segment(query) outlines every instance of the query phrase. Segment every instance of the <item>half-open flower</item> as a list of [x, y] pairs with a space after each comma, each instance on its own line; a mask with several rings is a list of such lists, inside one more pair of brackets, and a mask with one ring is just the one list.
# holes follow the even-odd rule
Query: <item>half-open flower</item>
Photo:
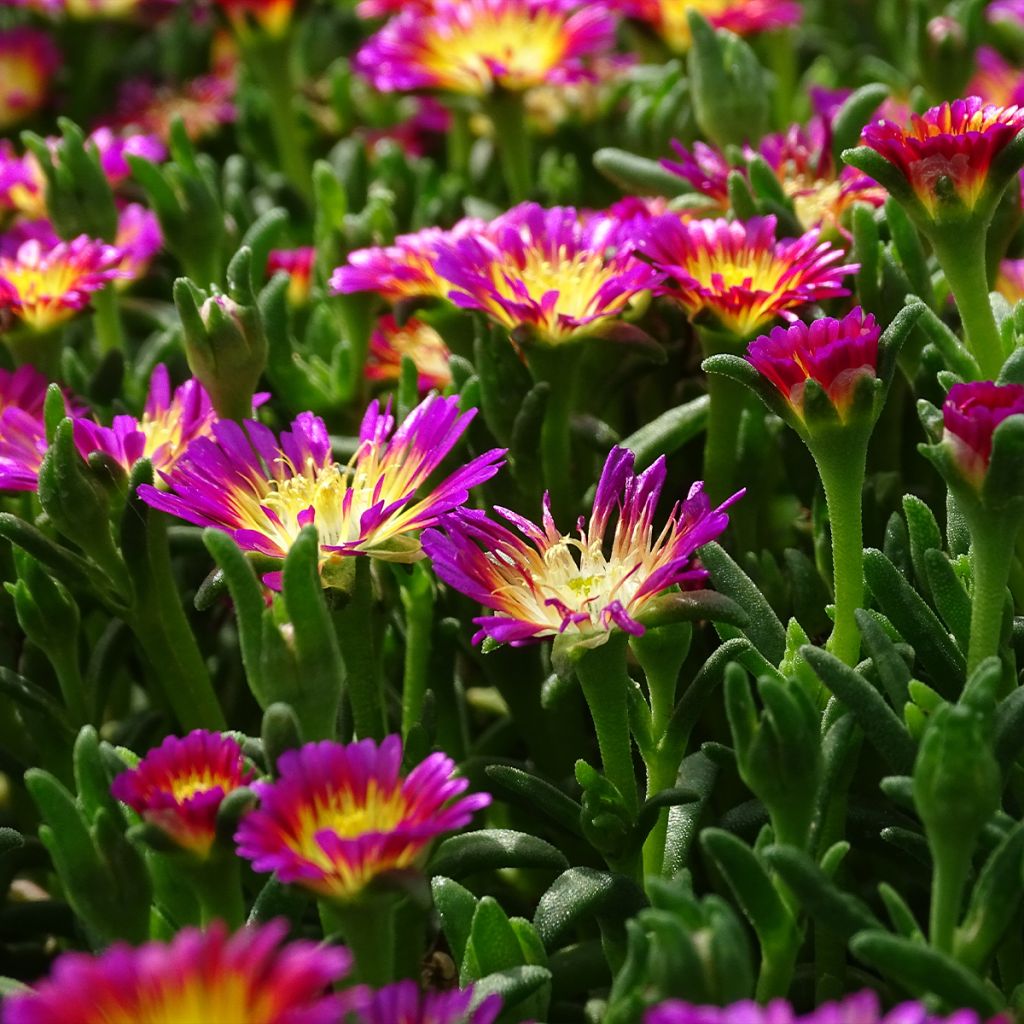
[[352, 959], [346, 950], [305, 940], [282, 944], [288, 928], [284, 922], [276, 921], [260, 927], [245, 928], [230, 936], [221, 922], [214, 922], [206, 931], [184, 927], [169, 943], [149, 942], [137, 948], [117, 943], [98, 956], [75, 952], [61, 954], [48, 977], [34, 990], [7, 997], [3, 1009], [4, 1024], [59, 1024], [73, 1019], [79, 1024], [102, 1024], [118, 1020], [149, 1024], [165, 1021], [258, 1021], [262, 1024], [337, 1024], [342, 1000], [329, 988], [348, 972]]
[[942, 407], [944, 439], [952, 447], [957, 464], [962, 474], [978, 488], [984, 481], [992, 455], [994, 434], [998, 426], [1009, 417], [1024, 414], [1024, 385], [1016, 384], [1000, 385], [987, 381], [953, 384]]
[[429, 89], [484, 97], [497, 88], [518, 92], [545, 83], [571, 82], [587, 75], [587, 60], [612, 49], [616, 20], [602, 4], [573, 4], [560, 0], [439, 0], [428, 15], [414, 7], [403, 11], [368, 41], [356, 56], [355, 65], [381, 92]]
[[430, 395], [397, 428], [389, 407], [382, 411], [377, 401], [370, 404], [361, 426], [359, 447], [347, 465], [335, 463], [325, 423], [311, 413], [302, 413], [278, 439], [267, 427], [253, 420], [241, 425], [223, 419], [214, 424], [211, 437], [198, 437], [170, 471], [161, 475], [167, 491], [145, 486], [139, 492], [148, 504], [198, 525], [217, 528], [230, 534], [243, 549], [282, 559], [304, 526], [313, 524], [318, 530], [323, 562], [339, 556], [366, 554], [393, 561], [411, 561], [421, 556], [417, 532], [467, 500], [469, 489], [486, 481], [498, 471], [504, 452], [496, 448], [475, 458], [437, 484], [422, 498], [416, 494], [450, 453], [476, 412], [459, 413], [458, 399]]
[[145, 822], [157, 828], [177, 845], [201, 858], [208, 857], [216, 837], [217, 815], [225, 796], [251, 782], [251, 773], [246, 769], [241, 749], [235, 739], [213, 732], [194, 730], [183, 738], [167, 737], [160, 746], [150, 751], [135, 767], [120, 774], [114, 779], [111, 789], [113, 796], [135, 810]]
[[48, 383], [47, 378], [31, 366], [23, 366], [13, 372], [0, 369], [0, 491], [36, 491], [38, 474], [47, 446], [43, 413]]
[[45, 102], [49, 94], [51, 79], [59, 64], [59, 52], [48, 34], [33, 28], [21, 26], [0, 30], [0, 131], [5, 131], [35, 113]]
[[444, 991], [423, 991], [417, 983], [411, 980], [403, 980], [376, 990], [358, 986], [345, 993], [345, 1021], [349, 1024], [454, 1024], [492, 1024], [502, 1009], [502, 998], [494, 993], [473, 1006], [473, 987]]
[[678, 217], [666, 216], [653, 220], [646, 236], [638, 243], [638, 250], [670, 279], [661, 291], [676, 297], [692, 318], [707, 313], [721, 328], [739, 338], [749, 338], [755, 331], [779, 315], [792, 319], [791, 311], [804, 305], [850, 294], [842, 279], [857, 269], [856, 264], [838, 264], [845, 257], [843, 251], [821, 241], [818, 231], [811, 231], [796, 239], [777, 241], [775, 217], [755, 218], [748, 221], [700, 220], [683, 223]]
[[692, 41], [686, 12], [692, 8], [706, 18], [713, 27], [744, 36], [786, 27], [799, 21], [802, 15], [802, 5], [794, 0], [678, 0], [617, 0], [614, 6], [625, 14], [650, 24], [672, 49], [681, 52], [689, 49]]
[[[645, 631], [638, 619], [646, 603], [664, 591], [677, 586], [687, 589], [698, 588], [706, 577], [697, 560], [696, 549], [718, 537], [728, 524], [727, 508], [742, 495], [742, 491], [713, 509], [701, 483], [694, 484], [685, 500], [676, 503], [663, 527], [655, 533], [654, 516], [665, 480], [666, 466], [663, 456], [641, 474], [633, 472], [634, 454], [626, 449], [613, 448], [598, 483], [589, 525], [580, 518], [578, 538], [559, 532], [545, 497], [542, 527], [503, 507], [494, 510], [516, 528], [518, 535], [477, 510], [461, 509], [442, 518], [440, 528], [426, 531], [422, 543], [440, 579], [495, 613], [474, 619], [480, 628], [473, 638], [517, 646], [567, 632], [597, 636], [618, 628], [637, 635]], [[617, 512], [617, 520], [609, 543], [609, 525]]]
[[405, 776], [401, 774], [402, 746], [399, 737], [391, 735], [379, 744], [369, 739], [346, 745], [328, 741], [309, 744], [280, 756], [277, 781], [254, 783], [261, 805], [243, 817], [236, 835], [239, 855], [251, 861], [256, 872], [274, 872], [281, 881], [297, 884], [339, 901], [355, 901], [373, 880], [388, 872], [418, 868], [435, 838], [445, 832], [466, 827], [475, 812], [490, 804], [489, 794], [463, 795], [469, 782], [453, 775], [454, 761], [440, 753], [432, 754]]
[[452, 376], [449, 364], [450, 352], [440, 334], [430, 325], [415, 318], [410, 319], [400, 326], [393, 316], [387, 315], [380, 318], [371, 338], [365, 373], [367, 379], [375, 381], [398, 381], [401, 375], [402, 359], [407, 357], [413, 361], [418, 373], [418, 387], [422, 393], [434, 389], [443, 390], [452, 382]]
[[313, 269], [317, 252], [311, 245], [292, 249], [274, 249], [269, 252], [266, 269], [268, 277], [280, 272], [288, 274], [288, 301], [295, 306], [302, 306], [309, 300]]
[[491, 227], [488, 236], [469, 237], [440, 248], [436, 268], [453, 285], [448, 297], [459, 307], [480, 310], [510, 330], [525, 329], [540, 343], [558, 344], [594, 333], [623, 316], [632, 301], [660, 283], [661, 275], [651, 266], [637, 259], [629, 246], [614, 247], [618, 220], [600, 215], [583, 215], [569, 206], [545, 209], [529, 202], [510, 211]]

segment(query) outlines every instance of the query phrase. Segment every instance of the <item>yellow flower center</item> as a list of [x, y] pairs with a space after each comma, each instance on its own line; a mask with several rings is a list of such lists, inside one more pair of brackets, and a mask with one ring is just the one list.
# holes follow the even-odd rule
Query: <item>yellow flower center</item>
[[71, 17], [82, 19], [95, 17], [112, 18], [122, 17], [133, 12], [138, 5], [138, 0], [66, 0], [66, 10]]
[[129, 1002], [111, 1006], [112, 996], [92, 1009], [95, 1015], [88, 1018], [87, 1024], [186, 1024], [201, 1022], [245, 1022], [249, 1024], [274, 1024], [282, 1009], [276, 996], [258, 980], [224, 969], [211, 979], [193, 976], [202, 972], [202, 964], [190, 964], [181, 966], [181, 973], [186, 976], [177, 984], [168, 980], [148, 991], [141, 991]]
[[232, 787], [225, 779], [213, 773], [211, 769], [207, 768], [199, 771], [194, 771], [188, 775], [174, 778], [171, 782], [171, 792], [175, 799], [182, 802], [200, 793], [208, 791], [219, 786], [226, 790]]
[[44, 94], [44, 82], [41, 69], [30, 55], [19, 53], [0, 54], [0, 131], [4, 131], [22, 120], [39, 106]]
[[687, 18], [687, 11], [693, 9], [708, 18], [726, 11], [735, 4], [735, 0], [657, 0], [659, 9], [661, 35], [672, 49], [682, 53], [690, 48], [692, 39]]
[[[64, 302], [65, 296], [75, 287], [81, 275], [79, 269], [65, 260], [48, 260], [43, 252], [31, 260], [0, 258], [0, 274], [15, 290], [22, 305], [13, 312], [35, 330], [40, 331], [51, 328], [73, 316], [76, 310]], [[26, 252], [23, 245], [21, 252]]]

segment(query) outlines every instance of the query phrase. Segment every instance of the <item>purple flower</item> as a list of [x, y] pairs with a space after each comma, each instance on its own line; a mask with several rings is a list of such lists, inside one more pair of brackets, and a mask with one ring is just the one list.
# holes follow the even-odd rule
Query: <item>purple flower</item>
[[[698, 588], [707, 576], [696, 560], [696, 549], [718, 537], [728, 524], [727, 508], [744, 493], [735, 494], [715, 510], [698, 482], [692, 486], [685, 500], [675, 504], [664, 527], [655, 532], [654, 516], [667, 473], [664, 456], [641, 474], [633, 473], [634, 454], [626, 449], [612, 448], [597, 486], [590, 522], [578, 521], [579, 539], [561, 533], [552, 519], [546, 495], [541, 527], [500, 506], [494, 510], [518, 530], [518, 535], [476, 510], [460, 509], [443, 517], [438, 528], [426, 531], [421, 541], [441, 580], [496, 613], [474, 619], [479, 628], [474, 643], [485, 638], [517, 646], [569, 631], [594, 635], [618, 628], [639, 636], [645, 629], [637, 618], [648, 601], [671, 587]], [[618, 514], [610, 545], [607, 536], [612, 517]]]
[[979, 487], [987, 471], [992, 452], [993, 436], [996, 429], [1007, 417], [1024, 414], [1024, 386], [1017, 384], [1000, 385], [987, 381], [954, 384], [950, 389], [942, 409], [945, 439], [952, 445], [963, 473]]
[[376, 990], [361, 986], [344, 993], [346, 1024], [492, 1024], [502, 1009], [502, 997], [493, 994], [483, 999], [474, 1009], [470, 1009], [473, 998], [473, 986], [460, 990], [423, 992], [413, 980], [403, 980]]
[[48, 383], [47, 379], [33, 367], [25, 365], [13, 372], [0, 369], [0, 490], [13, 491], [36, 491], [38, 474], [47, 446], [43, 413]]

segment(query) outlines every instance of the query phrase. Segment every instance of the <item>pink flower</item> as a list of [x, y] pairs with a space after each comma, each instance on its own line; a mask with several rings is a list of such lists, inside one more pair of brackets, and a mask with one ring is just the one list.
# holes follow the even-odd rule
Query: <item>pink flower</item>
[[1007, 417], [1024, 414], [1024, 386], [1017, 384], [1000, 385], [987, 381], [954, 384], [950, 389], [943, 407], [944, 439], [952, 445], [963, 473], [979, 487], [985, 476], [991, 459], [994, 431]]
[[23, 26], [0, 30], [0, 131], [6, 131], [40, 109], [49, 95], [51, 80], [60, 62], [59, 52], [49, 35], [36, 29]]

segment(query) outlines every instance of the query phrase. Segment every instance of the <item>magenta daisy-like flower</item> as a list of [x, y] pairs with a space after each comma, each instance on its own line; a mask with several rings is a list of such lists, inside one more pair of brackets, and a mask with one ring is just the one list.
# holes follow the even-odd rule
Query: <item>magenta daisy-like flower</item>
[[431, 12], [406, 8], [366, 43], [355, 57], [356, 68], [383, 92], [428, 89], [479, 96], [487, 95], [496, 88], [519, 91], [547, 83], [571, 82], [587, 75], [587, 60], [612, 48], [616, 22], [604, 5], [571, 3], [566, 0], [438, 0]]
[[155, 135], [131, 131], [116, 131], [109, 127], [100, 127], [90, 134], [88, 142], [96, 147], [104, 173], [113, 186], [121, 184], [131, 176], [131, 169], [127, 157], [132, 156], [140, 157], [155, 163], [163, 161], [167, 155], [167, 150], [162, 140]]
[[798, 415], [802, 415], [804, 391], [808, 380], [814, 380], [825, 390], [842, 420], [848, 412], [858, 380], [865, 375], [876, 377], [880, 329], [874, 317], [857, 307], [842, 319], [822, 318], [809, 324], [797, 323], [787, 328], [776, 327], [768, 335], [759, 337], [748, 346], [747, 360], [764, 376], [771, 381]]
[[786, 27], [799, 21], [802, 15], [802, 5], [794, 0], [684, 0], [617, 0], [615, 7], [627, 15], [649, 23], [673, 50], [680, 52], [688, 50], [692, 42], [687, 16], [688, 9], [696, 10], [716, 28], [724, 29], [743, 36]]
[[[828, 1003], [807, 1014], [798, 1014], [787, 1000], [777, 999], [763, 1006], [751, 1001], [743, 1001], [723, 1007], [697, 1005], [671, 1000], [649, 1009], [644, 1018], [644, 1024], [982, 1024], [983, 1019], [972, 1010], [959, 1010], [948, 1016], [931, 1013], [921, 1002], [905, 1002], [886, 1012], [881, 1007], [876, 993], [867, 990], [848, 996], [838, 1002]], [[1001, 1015], [990, 1019], [989, 1024], [1009, 1024], [1009, 1019]]]
[[677, 217], [666, 216], [653, 221], [647, 235], [640, 240], [637, 249], [670, 279], [662, 291], [675, 297], [693, 318], [703, 313], [712, 316], [723, 329], [739, 337], [749, 337], [754, 331], [779, 315], [790, 317], [791, 310], [807, 304], [850, 294], [842, 283], [844, 277], [858, 269], [856, 264], [837, 265], [845, 257], [843, 251], [821, 241], [819, 231], [813, 230], [794, 240], [777, 241], [775, 217], [755, 218], [748, 221], [698, 220], [684, 223]]
[[69, 242], [46, 245], [35, 239], [23, 242], [13, 254], [0, 254], [0, 315], [6, 310], [13, 318], [35, 331], [44, 331], [59, 325], [87, 306], [93, 293], [105, 287], [107, 283], [125, 276], [119, 265], [123, 257], [121, 249], [82, 235]]
[[961, 468], [966, 476], [980, 486], [988, 469], [991, 457], [994, 431], [1007, 417], [1024, 414], [1024, 386], [1017, 384], [999, 385], [989, 381], [953, 384], [942, 407], [945, 440], [952, 445]]
[[976, 70], [967, 87], [967, 94], [981, 97], [987, 102], [1004, 106], [1024, 104], [1024, 73], [1019, 66], [1006, 60], [998, 50], [988, 46], [980, 46], [975, 54]]
[[0, 131], [5, 131], [34, 113], [44, 104], [49, 93], [51, 81], [61, 59], [56, 46], [48, 34], [33, 28], [20, 26], [13, 28], [0, 30]]
[[215, 133], [224, 125], [235, 122], [237, 111], [234, 101], [236, 86], [230, 77], [213, 74], [199, 77], [176, 88], [169, 86], [157, 86], [144, 80], [134, 80], [125, 84], [120, 95], [114, 124], [152, 134], [164, 141], [169, 140], [171, 127], [176, 119], [180, 118], [190, 139], [197, 140]]
[[995, 288], [1012, 305], [1024, 299], [1024, 259], [1007, 259], [1000, 262]]
[[418, 867], [436, 836], [468, 825], [474, 813], [490, 804], [490, 796], [482, 793], [463, 796], [469, 782], [453, 776], [454, 762], [442, 753], [432, 754], [404, 777], [400, 773], [402, 750], [400, 737], [391, 735], [378, 744], [371, 739], [344, 745], [329, 741], [309, 744], [279, 757], [278, 780], [252, 784], [260, 798], [260, 806], [243, 817], [235, 838], [240, 856], [251, 861], [257, 872], [275, 872], [278, 878], [340, 901], [356, 900], [372, 880], [387, 872]]
[[137, 203], [129, 203], [119, 211], [117, 233], [113, 244], [123, 253], [119, 268], [124, 275], [124, 282], [136, 281], [145, 276], [153, 259], [160, 251], [163, 245], [163, 237], [158, 218], [152, 211]]
[[184, 928], [168, 943], [150, 942], [136, 948], [117, 943], [98, 956], [73, 951], [59, 956], [49, 976], [35, 990], [6, 997], [3, 1007], [3, 1024], [109, 1024], [114, 1021], [153, 1024], [166, 1021], [251, 1022], [262, 1024], [336, 1024], [343, 1001], [329, 988], [347, 973], [352, 962], [348, 950], [307, 941], [283, 942], [288, 926], [277, 920], [261, 927], [246, 928], [230, 935], [220, 921], [206, 929]]
[[143, 486], [139, 493], [148, 504], [198, 525], [218, 528], [230, 534], [242, 548], [282, 559], [303, 527], [312, 524], [318, 529], [323, 559], [363, 554], [394, 561], [411, 561], [421, 556], [416, 532], [467, 500], [469, 489], [491, 478], [499, 469], [505, 451], [497, 449], [481, 454], [443, 480], [421, 499], [415, 495], [460, 439], [476, 411], [459, 413], [458, 399], [430, 395], [397, 428], [389, 407], [382, 411], [377, 401], [370, 404], [360, 429], [360, 446], [347, 465], [335, 463], [325, 423], [311, 413], [302, 413], [278, 439], [266, 426], [251, 420], [243, 426], [222, 419], [212, 426], [212, 437], [195, 438], [170, 472], [160, 474], [168, 491]]
[[675, 160], [665, 159], [660, 161], [662, 166], [685, 180], [695, 192], [709, 200], [712, 208], [723, 214], [727, 213], [731, 206], [728, 190], [728, 176], [732, 168], [724, 155], [714, 148], [698, 141], [694, 145], [692, 151], [676, 140], [670, 140], [675, 154]]
[[113, 781], [111, 791], [114, 797], [131, 807], [147, 822], [157, 827], [181, 847], [202, 858], [208, 856], [215, 840], [217, 812], [228, 794], [250, 782], [253, 776], [245, 767], [241, 749], [235, 739], [213, 732], [194, 730], [183, 738], [167, 737], [160, 746], [150, 751], [135, 767], [120, 774]]
[[127, 471], [141, 458], [151, 460], [155, 474], [171, 473], [192, 442], [201, 437], [212, 437], [216, 414], [209, 397], [199, 381], [191, 378], [172, 392], [167, 368], [161, 364], [153, 370], [143, 415], [139, 418], [129, 415], [117, 415], [109, 427], [81, 418], [74, 420], [74, 438], [79, 451], [86, 459], [92, 452], [102, 452]]
[[[486, 638], [516, 646], [570, 631], [582, 634], [607, 633], [615, 627], [637, 635], [645, 631], [638, 618], [646, 603], [670, 587], [700, 587], [707, 574], [697, 564], [696, 549], [718, 537], [728, 524], [727, 508], [744, 493], [738, 493], [713, 510], [701, 483], [695, 483], [684, 501], [677, 502], [660, 532], [654, 533], [654, 516], [665, 480], [666, 466], [663, 456], [641, 474], [634, 473], [634, 454], [626, 449], [613, 448], [599, 480], [589, 523], [579, 520], [577, 537], [559, 532], [545, 497], [542, 527], [505, 508], [494, 509], [519, 531], [519, 536], [479, 511], [463, 508], [443, 517], [439, 528], [425, 531], [422, 544], [440, 579], [495, 613], [474, 619], [479, 627], [473, 642]], [[609, 525], [617, 512], [617, 520], [609, 543]]]
[[486, 234], [489, 226], [481, 220], [466, 218], [448, 230], [432, 227], [413, 233], [397, 236], [391, 245], [357, 250], [349, 253], [346, 265], [336, 268], [331, 276], [330, 289], [336, 294], [372, 291], [392, 302], [410, 298], [429, 297], [446, 298], [451, 285], [437, 272], [436, 263], [441, 246], [478, 234]]
[[0, 212], [8, 210], [15, 211], [28, 217], [41, 217], [45, 215], [45, 184], [37, 162], [30, 154], [20, 154], [8, 139], [0, 139]]
[[36, 491], [38, 474], [47, 446], [43, 414], [48, 380], [33, 367], [25, 365], [13, 372], [0, 369], [0, 491]]
[[312, 276], [317, 251], [311, 246], [292, 249], [274, 249], [269, 252], [266, 270], [268, 277], [280, 272], [286, 273], [289, 277], [288, 298], [291, 305], [300, 306], [306, 303], [310, 295]]
[[361, 986], [352, 989], [344, 994], [346, 1019], [349, 1024], [447, 1024], [492, 1024], [502, 1009], [502, 997], [492, 994], [473, 1007], [473, 988], [448, 991], [422, 991], [415, 981], [403, 980], [376, 990]]
[[488, 236], [470, 237], [440, 248], [436, 266], [439, 274], [453, 285], [448, 298], [462, 308], [481, 310], [508, 329], [527, 328], [543, 343], [556, 344], [596, 332], [625, 313], [631, 301], [659, 284], [662, 276], [649, 265], [635, 258], [629, 246], [610, 250], [619, 222], [603, 215], [583, 215], [569, 206], [546, 209], [530, 202], [516, 207], [492, 225]]
[[397, 381], [400, 377], [403, 356], [412, 359], [418, 371], [418, 387], [422, 393], [434, 389], [443, 390], [452, 382], [452, 375], [449, 366], [450, 353], [440, 334], [426, 322], [411, 318], [400, 326], [392, 316], [388, 315], [380, 318], [371, 338], [365, 373], [367, 379], [375, 381]]
[[973, 209], [984, 191], [989, 171], [996, 157], [1024, 128], [1024, 110], [1013, 105], [1005, 107], [987, 103], [979, 97], [973, 96], [932, 108], [922, 115], [912, 114], [907, 128], [883, 118], [864, 127], [862, 141], [881, 155], [901, 173], [925, 208], [934, 216], [942, 194], [952, 191], [967, 209]]

